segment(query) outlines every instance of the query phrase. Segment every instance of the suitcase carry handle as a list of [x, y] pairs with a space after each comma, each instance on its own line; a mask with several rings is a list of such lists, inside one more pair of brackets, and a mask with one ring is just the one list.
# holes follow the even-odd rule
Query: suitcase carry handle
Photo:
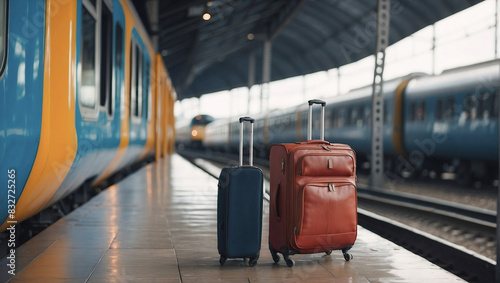
[[320, 140], [324, 141], [324, 135], [325, 115], [325, 110], [326, 102], [318, 99], [308, 100], [309, 107], [308, 126], [307, 139], [309, 142], [312, 138], [312, 105], [315, 104], [321, 104], [321, 121], [320, 136]]
[[249, 161], [249, 165], [253, 167], [253, 127], [254, 119], [250, 117], [241, 117], [240, 119], [239, 117], [240, 127], [240, 137], [239, 162], [239, 166], [243, 166], [243, 122], [246, 121], [250, 122], [251, 126], [250, 131], [250, 142]]

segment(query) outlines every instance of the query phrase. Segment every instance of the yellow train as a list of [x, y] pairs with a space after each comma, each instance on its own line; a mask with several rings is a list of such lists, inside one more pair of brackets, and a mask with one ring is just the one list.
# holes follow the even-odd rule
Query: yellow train
[[176, 124], [176, 142], [175, 140], [176, 147], [182, 149], [187, 148], [202, 149], [202, 143], [205, 137], [205, 127], [210, 123], [214, 121], [214, 119], [211, 115], [201, 114], [196, 116], [190, 120], [185, 121], [181, 121]]
[[173, 106], [176, 95], [161, 56], [156, 53], [146, 32], [131, 2], [126, 0], [0, 0], [0, 124], [0, 195], [0, 219], [3, 232], [12, 220], [17, 223], [34, 215], [65, 197], [84, 184], [98, 184], [119, 170], [139, 161], [153, 157], [160, 158], [173, 151], [175, 131], [174, 126]]

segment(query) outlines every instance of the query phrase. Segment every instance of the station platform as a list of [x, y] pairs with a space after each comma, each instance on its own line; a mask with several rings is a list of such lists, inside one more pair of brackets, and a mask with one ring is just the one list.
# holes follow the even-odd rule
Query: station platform
[[16, 250], [15, 277], [8, 273], [10, 269], [7, 258], [0, 260], [0, 282], [284, 282], [463, 282], [463, 280], [416, 255], [360, 227], [357, 240], [350, 253], [355, 257], [347, 263], [339, 250], [330, 254], [294, 255], [295, 266], [288, 268], [281, 257], [279, 264], [275, 264], [268, 249], [268, 206], [265, 200], [261, 254], [256, 267], [250, 267], [241, 259], [228, 259], [224, 266], [220, 266], [217, 248], [216, 218], [217, 180], [175, 153], [159, 162], [148, 165], [102, 192], [87, 203], [52, 225]]

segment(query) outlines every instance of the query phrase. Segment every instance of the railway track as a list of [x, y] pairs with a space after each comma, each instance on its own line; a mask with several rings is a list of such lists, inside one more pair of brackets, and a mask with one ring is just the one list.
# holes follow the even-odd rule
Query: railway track
[[[432, 262], [470, 282], [494, 282], [495, 277], [496, 225], [496, 218], [491, 222], [491, 211], [482, 211], [474, 207], [460, 207], [454, 204], [435, 200], [427, 200], [417, 196], [396, 196], [376, 191], [369, 191], [361, 185], [358, 189], [358, 219], [360, 225], [422, 256]], [[373, 196], [380, 194], [384, 196]]]
[[[488, 210], [411, 194], [390, 191], [370, 188], [369, 186], [358, 183], [358, 220], [360, 225], [422, 256], [430, 261], [470, 282], [495, 282], [496, 220], [496, 212]], [[235, 165], [236, 157], [225, 154], [219, 154], [215, 155], [198, 152], [181, 151], [180, 154], [216, 178], [224, 165]], [[268, 161], [255, 159], [254, 163], [259, 165], [263, 170], [264, 174], [269, 180]]]

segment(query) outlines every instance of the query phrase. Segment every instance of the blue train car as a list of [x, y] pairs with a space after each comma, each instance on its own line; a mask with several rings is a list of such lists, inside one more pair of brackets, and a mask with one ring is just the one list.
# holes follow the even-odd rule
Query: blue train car
[[[498, 159], [499, 155], [498, 136], [498, 101], [500, 61], [496, 60], [443, 72], [438, 75], [427, 75], [418, 73], [384, 82], [383, 149], [386, 174], [397, 174], [404, 177], [426, 175], [432, 172], [437, 176], [447, 172], [454, 173], [459, 181], [463, 183], [498, 180]], [[369, 162], [371, 154], [371, 118], [372, 86], [367, 86], [327, 100], [325, 115], [325, 139], [331, 142], [344, 143], [348, 144], [356, 151], [359, 164], [364, 167]], [[307, 103], [302, 105], [282, 110], [276, 110], [256, 116], [256, 135], [255, 150], [263, 156], [267, 156], [270, 146], [276, 143], [288, 143], [306, 140], [307, 126]], [[235, 123], [213, 124], [213, 129], [205, 137], [211, 141], [206, 147], [216, 146], [220, 149], [235, 151], [239, 140]], [[313, 110], [313, 138], [319, 138], [319, 107]], [[218, 127], [226, 127], [226, 131], [214, 130]]]
[[422, 167], [435, 169], [439, 172], [446, 171], [458, 172], [458, 177], [465, 178], [472, 176], [479, 178], [497, 176], [499, 150], [498, 135], [498, 107], [499, 61], [494, 61], [486, 63], [448, 71], [440, 75], [416, 78], [409, 83], [405, 92], [404, 110], [405, 116], [404, 133], [404, 148], [409, 164], [416, 169]]

